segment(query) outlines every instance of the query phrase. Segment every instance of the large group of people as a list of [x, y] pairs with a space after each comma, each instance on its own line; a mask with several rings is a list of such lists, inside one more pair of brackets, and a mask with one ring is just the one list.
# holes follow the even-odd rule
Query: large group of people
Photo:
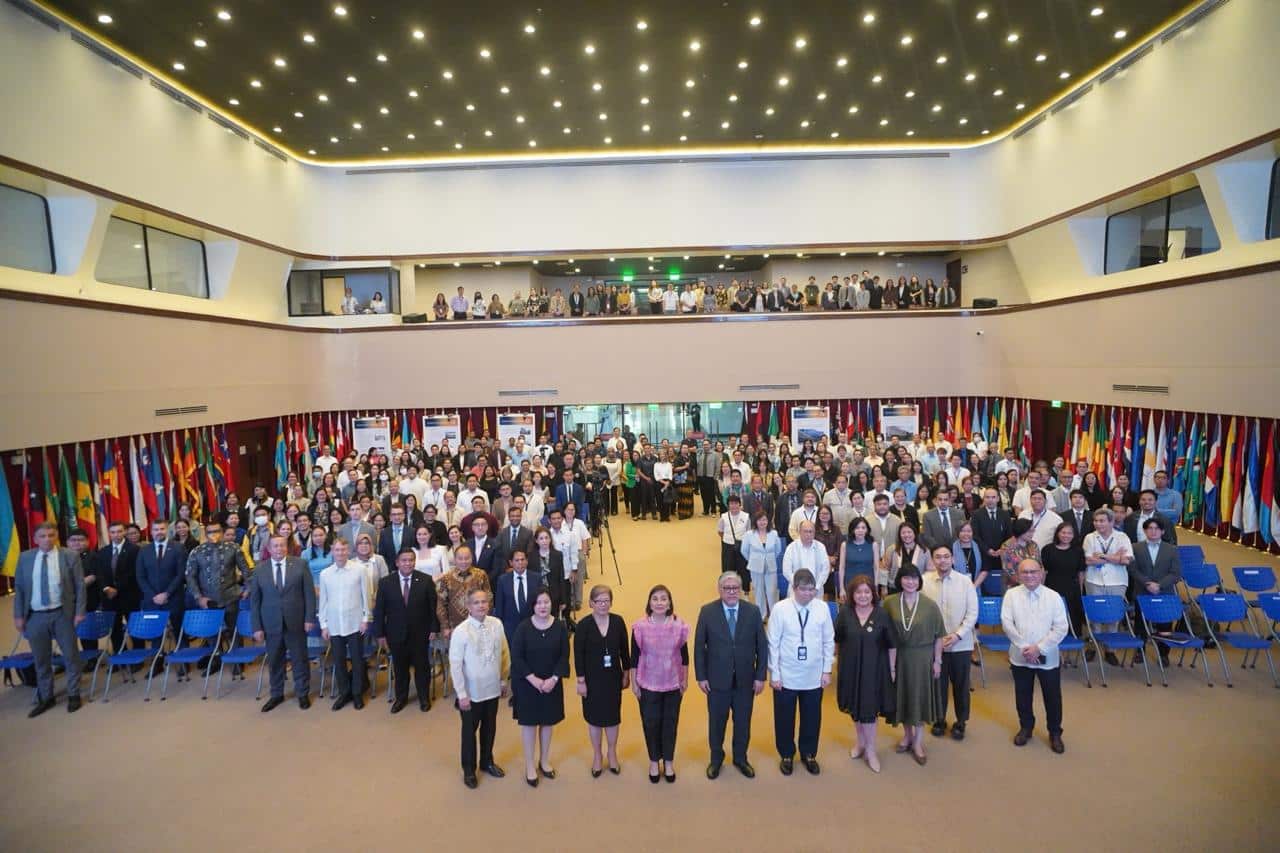
[[863, 269], [860, 274], [834, 275], [825, 283], [810, 275], [805, 283], [788, 282], [785, 276], [774, 281], [732, 280], [727, 284], [709, 282], [704, 279], [683, 283], [653, 279], [648, 285], [572, 283], [567, 293], [560, 287], [516, 291], [506, 303], [497, 292], [487, 298], [478, 289], [469, 300], [462, 286], [451, 299], [438, 292], [432, 306], [432, 319], [438, 321], [553, 317], [642, 316], [735, 313], [892, 310], [959, 307], [959, 292], [945, 276], [939, 284], [927, 276], [922, 283], [917, 275], [882, 278]]
[[[14, 620], [30, 641], [38, 677], [36, 716], [53, 707], [52, 641], [64, 651], [69, 712], [81, 708], [75, 627], [94, 609], [113, 614], [107, 654], [138, 644], [126, 636], [126, 614], [163, 611], [176, 639], [187, 609], [222, 609], [228, 630], [201, 665], [219, 667], [219, 655], [237, 643], [264, 643], [271, 687], [264, 713], [283, 703], [288, 667], [299, 706], [310, 707], [310, 676], [308, 649], [326, 643], [337, 682], [333, 710], [363, 708], [373, 648], [386, 649], [393, 672], [391, 713], [405, 709], [413, 680], [421, 710], [430, 710], [435, 666], [447, 672], [462, 722], [462, 779], [475, 788], [479, 773], [505, 775], [492, 756], [498, 712], [507, 697], [523, 739], [527, 784], [556, 778], [551, 759], [552, 730], [564, 717], [564, 680], [573, 676], [593, 750], [592, 775], [617, 774], [622, 695], [630, 688], [639, 704], [651, 782], [675, 782], [675, 735], [690, 673], [709, 704], [709, 779], [720, 775], [730, 717], [733, 727], [729, 759], [748, 778], [756, 774], [747, 757], [753, 699], [771, 685], [780, 771], [817, 773], [823, 692], [834, 682], [838, 706], [856, 725], [853, 757], [880, 771], [874, 728], [881, 718], [903, 728], [897, 751], [927, 763], [925, 732], [965, 739], [979, 595], [1000, 595], [1017, 699], [1019, 746], [1027, 743], [1035, 726], [1031, 691], [1040, 682], [1052, 750], [1064, 752], [1058, 646], [1068, 634], [1089, 631], [1081, 606], [1082, 593], [1127, 596], [1170, 591], [1180, 576], [1173, 521], [1181, 501], [1161, 471], [1156, 488], [1132, 492], [1123, 480], [1108, 494], [1084, 462], [1069, 467], [1062, 458], [1025, 466], [1012, 449], [999, 453], [979, 435], [805, 441], [795, 447], [777, 435], [651, 441], [623, 426], [604, 436], [500, 444], [486, 434], [453, 449], [446, 444], [334, 456], [322, 446], [309, 471], [290, 475], [276, 496], [260, 484], [243, 504], [234, 493], [206, 519], [181, 506], [173, 523], [110, 524], [104, 547], [89, 552], [84, 531], [71, 529], [61, 547], [55, 524], [41, 525], [17, 566]], [[613, 514], [665, 521], [693, 515], [696, 494], [722, 545], [716, 598], [685, 623], [667, 586], [650, 590], [643, 619], [629, 625], [614, 612], [611, 588], [582, 584], [594, 537]], [[249, 608], [251, 635], [232, 637], [240, 608]], [[172, 641], [143, 661], [154, 668]], [[80, 647], [95, 655], [99, 641], [85, 638]]]

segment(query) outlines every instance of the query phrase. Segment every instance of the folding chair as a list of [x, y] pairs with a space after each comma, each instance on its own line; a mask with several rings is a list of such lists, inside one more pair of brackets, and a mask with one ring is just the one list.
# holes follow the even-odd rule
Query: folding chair
[[1264, 593], [1257, 598], [1258, 605], [1264, 616], [1271, 622], [1267, 635], [1276, 642], [1280, 642], [1280, 593]]
[[[328, 643], [323, 640], [322, 630], [317, 621], [311, 630], [306, 633], [309, 641], [315, 639], [321, 640], [322, 645], [313, 645], [308, 642], [307, 653], [307, 667], [319, 661], [320, 669], [320, 680], [317, 695], [323, 698], [329, 651]], [[297, 665], [286, 649], [285, 661], [289, 668]], [[261, 682], [261, 672], [259, 680]]]
[[[1108, 687], [1103, 647], [1112, 652], [1119, 650], [1123, 656], [1120, 660], [1122, 666], [1128, 665], [1127, 660], [1131, 652], [1141, 650], [1146, 644], [1135, 635], [1123, 596], [1087, 595], [1082, 598], [1086, 620], [1089, 630], [1089, 639], [1097, 654], [1103, 686]], [[1094, 624], [1116, 623], [1124, 626], [1125, 630], [1099, 631]], [[1148, 665], [1144, 654], [1143, 663], [1147, 686], [1152, 686]]]
[[[1175, 649], [1181, 650], [1178, 666], [1182, 668], [1186, 649], [1195, 650], [1191, 664], [1193, 668], [1198, 657], [1202, 662], [1208, 686], [1212, 687], [1213, 683], [1204, 651], [1204, 641], [1194, 635], [1183, 602], [1175, 595], [1139, 595], [1137, 599], [1139, 614], [1145, 626], [1147, 635], [1159, 653]], [[1158, 665], [1163, 686], [1168, 688], [1167, 673], [1163, 654], [1158, 654]], [[1153, 626], [1159, 623], [1172, 623], [1172, 630], [1157, 632]], [[1177, 630], [1179, 621], [1187, 628], [1185, 632]]]
[[[1256, 668], [1257, 657], [1265, 651], [1276, 688], [1280, 686], [1270, 649], [1271, 639], [1260, 636], [1253, 621], [1250, 609], [1243, 596], [1237, 593], [1201, 594], [1196, 600], [1209, 625], [1210, 634], [1216, 642], [1221, 663], [1229, 687], [1233, 687], [1222, 644], [1225, 643], [1244, 652], [1242, 668], [1249, 668], [1249, 653], [1253, 652], [1252, 666]], [[1241, 630], [1231, 631], [1231, 626], [1237, 622], [1241, 623]], [[1219, 623], [1215, 629], [1212, 623]]]
[[[207, 700], [208, 681], [215, 661], [219, 656], [226, 611], [222, 609], [195, 609], [185, 611], [176, 648], [166, 656], [162, 686], [161, 701], [167, 699], [167, 682], [171, 667], [175, 664], [184, 666], [197, 664], [206, 657], [210, 659], [205, 669], [204, 688], [201, 700]], [[206, 645], [195, 647], [183, 643], [195, 639], [206, 640]], [[190, 679], [179, 672], [178, 681]]]
[[[1012, 643], [1004, 633], [1001, 617], [1002, 597], [982, 596], [979, 600], [978, 619], [975, 628], [982, 686], [987, 687], [983, 650], [988, 649], [994, 652], [1008, 652]], [[983, 633], [980, 629], [984, 626], [995, 626], [1000, 628], [1000, 633]]]
[[1188, 566], [1194, 567], [1203, 565], [1205, 561], [1205, 556], [1202, 547], [1198, 545], [1178, 545], [1177, 549], [1184, 572]]
[[[1232, 571], [1236, 581], [1241, 590], [1257, 594], [1272, 592], [1276, 587], [1276, 576], [1274, 571], [1270, 566], [1261, 565], [1257, 566], [1241, 566], [1233, 567]], [[1247, 600], [1249, 607], [1259, 607], [1258, 599]]]
[[[253, 636], [251, 613], [248, 607], [242, 607], [238, 614], [229, 649], [220, 656], [222, 664], [215, 687], [215, 699], [220, 698], [220, 690], [223, 673], [228, 665], [243, 667], [264, 657], [266, 653], [266, 645], [250, 645], [246, 643]], [[255, 699], [261, 698], [262, 676], [266, 668], [265, 663], [260, 668]], [[239, 676], [240, 681], [246, 679], [242, 671]], [[237, 640], [246, 641], [243, 645], [237, 646]], [[237, 677], [233, 669], [232, 677], [234, 681]]]
[[[20, 678], [14, 678], [12, 673], [29, 668], [34, 668], [34, 654], [30, 651], [28, 642], [28, 652], [18, 652], [18, 648], [22, 641], [28, 639], [23, 631], [15, 640], [9, 654], [0, 658], [0, 672], [4, 673], [5, 682], [17, 686], [24, 685]], [[38, 691], [33, 689], [32, 700], [33, 704], [39, 700]]]
[[1184, 564], [1183, 569], [1182, 582], [1188, 593], [1189, 600], [1194, 601], [1196, 596], [1205, 592], [1218, 591], [1222, 588], [1221, 576], [1216, 565], [1208, 563], [1201, 563], [1197, 565], [1188, 566]]
[[1068, 619], [1068, 633], [1059, 644], [1059, 652], [1076, 653], [1077, 665], [1083, 665], [1083, 672], [1087, 687], [1091, 688], [1092, 684], [1087, 661], [1084, 654], [1086, 643], [1076, 635]]
[[[110, 635], [115, 614], [111, 611], [92, 611], [86, 613], [86, 617], [79, 625], [75, 626], [75, 632], [78, 640], [96, 640], [100, 642]], [[91, 698], [96, 688], [96, 681], [101, 663], [106, 654], [101, 648], [96, 649], [80, 649], [81, 662], [93, 662], [93, 672], [89, 694]], [[66, 668], [65, 656], [61, 651], [52, 657], [54, 667]]]
[[[155, 668], [169, 632], [169, 611], [137, 611], [129, 615], [126, 627], [126, 633], [129, 647], [108, 656], [108, 669], [102, 702], [108, 702], [112, 673], [116, 666], [124, 667], [123, 676], [129, 682], [135, 681], [129, 667], [149, 663], [146, 689], [144, 695], [144, 701], [148, 701]], [[160, 641], [156, 647], [142, 645], [150, 641]]]

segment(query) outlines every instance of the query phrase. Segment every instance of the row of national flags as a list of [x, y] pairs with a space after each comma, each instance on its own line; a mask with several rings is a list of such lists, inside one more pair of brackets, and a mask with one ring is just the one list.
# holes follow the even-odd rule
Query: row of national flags
[[19, 452], [18, 485], [19, 504], [15, 507], [7, 482], [0, 489], [0, 553], [4, 574], [13, 575], [20, 540], [30, 543], [32, 530], [47, 521], [57, 524], [64, 541], [68, 531], [77, 527], [85, 532], [91, 548], [106, 542], [109, 522], [135, 523], [144, 529], [154, 519], [174, 520], [180, 503], [190, 504], [193, 518], [200, 519], [207, 508], [219, 507], [235, 485], [225, 425], [204, 427], [29, 449]]
[[1182, 524], [1225, 536], [1236, 530], [1240, 536], [1255, 536], [1259, 546], [1280, 545], [1280, 478], [1275, 471], [1280, 450], [1280, 431], [1275, 420], [1235, 415], [1216, 415], [1076, 404], [1068, 406], [1063, 456], [1072, 463], [1084, 460], [1108, 488], [1116, 484], [1121, 473], [1128, 476], [1131, 490], [1154, 488], [1156, 471], [1166, 471], [1170, 487], [1184, 496]]

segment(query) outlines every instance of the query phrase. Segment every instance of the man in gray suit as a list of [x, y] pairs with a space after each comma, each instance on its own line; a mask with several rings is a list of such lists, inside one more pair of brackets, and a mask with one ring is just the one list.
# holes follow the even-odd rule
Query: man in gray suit
[[335, 531], [335, 536], [339, 536], [347, 540], [353, 551], [360, 535], [365, 534], [369, 535], [375, 544], [378, 542], [378, 536], [373, 526], [365, 521], [363, 508], [357, 503], [351, 505], [349, 520]]
[[86, 617], [86, 591], [79, 556], [71, 550], [56, 547], [57, 525], [47, 522], [38, 526], [34, 534], [35, 548], [20, 553], [15, 574], [14, 625], [19, 634], [25, 631], [33, 654], [37, 676], [38, 702], [27, 716], [36, 717], [55, 706], [52, 661], [52, 643], [55, 637], [66, 662], [68, 712], [76, 712], [81, 706], [79, 689], [82, 667], [74, 628]]
[[[1142, 528], [1142, 538], [1132, 544], [1133, 558], [1128, 567], [1133, 595], [1176, 595], [1176, 586], [1182, 577], [1182, 567], [1177, 546], [1165, 541], [1165, 520], [1157, 514], [1146, 519]], [[1135, 632], [1139, 638], [1148, 639], [1145, 621], [1135, 614]], [[1168, 666], [1168, 646], [1157, 644], [1163, 663]], [[1164, 623], [1157, 623], [1152, 626], [1157, 631], [1174, 630], [1174, 626]], [[1138, 662], [1142, 660], [1142, 650], [1135, 653]]]
[[923, 528], [920, 536], [923, 545], [931, 552], [940, 545], [951, 547], [955, 541], [959, 528], [965, 521], [963, 511], [950, 506], [951, 498], [949, 491], [941, 489], [935, 499], [936, 509], [924, 513]]
[[307, 634], [315, 625], [317, 604], [314, 583], [307, 563], [299, 558], [287, 556], [287, 540], [283, 536], [273, 535], [269, 543], [269, 560], [260, 562], [252, 575], [250, 596], [251, 618], [255, 641], [266, 643], [270, 680], [270, 697], [261, 710], [266, 713], [283, 703], [285, 655], [286, 647], [292, 662], [294, 687], [300, 708], [309, 709], [310, 662], [307, 655]]
[[709, 779], [717, 778], [724, 760], [723, 742], [730, 711], [733, 716], [732, 762], [746, 778], [754, 778], [755, 771], [748, 761], [751, 716], [754, 699], [764, 689], [768, 662], [768, 641], [760, 611], [755, 605], [741, 599], [742, 581], [736, 572], [724, 572], [718, 579], [719, 600], [704, 605], [700, 612], [695, 631], [693, 655], [696, 681], [708, 699], [710, 758], [706, 773]]

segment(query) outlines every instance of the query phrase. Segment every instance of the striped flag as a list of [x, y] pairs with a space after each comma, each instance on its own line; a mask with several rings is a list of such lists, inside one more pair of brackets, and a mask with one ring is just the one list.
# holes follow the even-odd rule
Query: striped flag
[[73, 526], [83, 529], [90, 549], [97, 548], [98, 521], [91, 482], [81, 446], [77, 442], [75, 450], [75, 458], [76, 476], [74, 488], [75, 509]]
[[1184, 482], [1184, 521], [1190, 522], [1197, 517], [1202, 501], [1203, 478], [1202, 447], [1203, 438], [1200, 428], [1200, 418], [1193, 414], [1191, 432], [1188, 444], [1188, 454]]
[[[1204, 504], [1204, 523], [1206, 527], [1217, 528], [1220, 519], [1222, 464], [1222, 417], [1218, 414], [1212, 441], [1208, 444], [1207, 461], [1204, 478], [1203, 500]], [[1208, 423], [1206, 419], [1206, 437], [1208, 434]]]
[[1276, 476], [1275, 471], [1278, 422], [1273, 420], [1265, 450], [1266, 459], [1263, 468], [1261, 483], [1261, 506], [1259, 522], [1260, 532], [1263, 541], [1269, 545], [1280, 539], [1277, 534], [1280, 530], [1280, 507], [1276, 500]]
[[18, 558], [21, 550], [17, 523], [8, 487], [7, 475], [0, 465], [0, 573], [9, 577], [15, 577]]
[[1258, 419], [1255, 418], [1252, 434], [1250, 438], [1243, 472], [1242, 521], [1241, 529], [1244, 534], [1258, 533], [1260, 528], [1261, 482], [1260, 440], [1259, 435], [1261, 431]]
[[[132, 510], [135, 522], [143, 529], [147, 528], [149, 518], [145, 499], [144, 480], [138, 463], [137, 448], [134, 437], [130, 437], [129, 444], [130, 477], [132, 501]], [[154, 516], [150, 516], [153, 521]]]
[[288, 452], [282, 418], [278, 420], [275, 455], [275, 464], [277, 485], [277, 489], [283, 489], [287, 483], [287, 478], [289, 471]]
[[1237, 418], [1232, 416], [1223, 448], [1222, 459], [1222, 476], [1220, 490], [1219, 519], [1224, 523], [1231, 523], [1233, 519], [1233, 511], [1238, 491], [1235, 486], [1238, 467], [1236, 463], [1239, 441], [1237, 437]]

